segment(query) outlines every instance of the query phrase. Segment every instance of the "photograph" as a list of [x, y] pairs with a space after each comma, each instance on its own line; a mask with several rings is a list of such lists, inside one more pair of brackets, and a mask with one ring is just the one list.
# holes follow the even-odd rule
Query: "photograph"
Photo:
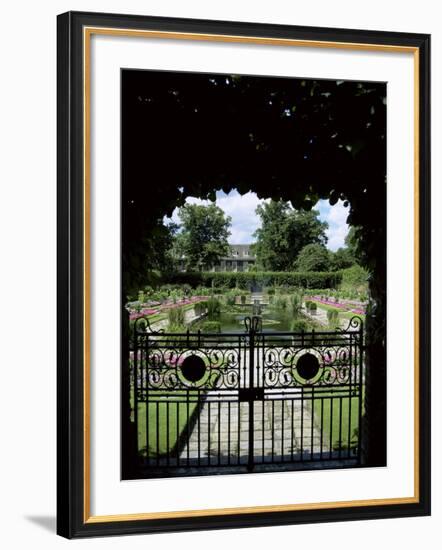
[[387, 465], [386, 432], [387, 169], [387, 83], [379, 82], [136, 69], [121, 68], [121, 449], [122, 479], [279, 472], [299, 470], [376, 467]]

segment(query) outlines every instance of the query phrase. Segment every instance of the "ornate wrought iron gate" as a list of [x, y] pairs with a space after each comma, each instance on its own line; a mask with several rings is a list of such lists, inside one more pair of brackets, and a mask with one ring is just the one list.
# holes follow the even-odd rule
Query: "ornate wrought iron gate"
[[180, 473], [198, 468], [217, 467], [240, 467], [251, 471], [271, 464], [294, 465], [322, 461], [337, 461], [344, 465], [359, 465], [361, 455], [360, 436], [363, 377], [363, 327], [359, 318], [350, 319], [347, 329], [330, 332], [262, 332], [258, 317], [245, 318], [245, 331], [241, 333], [204, 334], [200, 332], [172, 333], [148, 331], [142, 319], [136, 322], [132, 358], [132, 400], [133, 420], [137, 429], [140, 461], [148, 471], [171, 475], [179, 469]]

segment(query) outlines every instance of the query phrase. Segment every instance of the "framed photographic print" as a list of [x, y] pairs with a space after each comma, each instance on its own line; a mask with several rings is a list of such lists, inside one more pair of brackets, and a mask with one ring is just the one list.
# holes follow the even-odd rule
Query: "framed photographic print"
[[69, 538], [90, 536], [428, 515], [430, 510], [430, 224], [429, 35], [71, 12], [58, 16], [58, 534]]

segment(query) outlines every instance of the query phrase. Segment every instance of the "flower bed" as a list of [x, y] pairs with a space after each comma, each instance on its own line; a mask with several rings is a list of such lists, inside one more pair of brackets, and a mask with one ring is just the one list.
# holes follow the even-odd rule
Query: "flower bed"
[[204, 296], [195, 296], [191, 298], [186, 298], [176, 303], [169, 301], [154, 308], [150, 307], [141, 309], [139, 312], [133, 311], [130, 312], [130, 320], [135, 320], [141, 317], [164, 313], [171, 309], [191, 305], [203, 301], [208, 298]]
[[322, 298], [319, 296], [311, 296], [310, 300], [326, 306], [331, 307], [342, 310], [344, 312], [349, 312], [361, 315], [365, 315], [365, 308], [359, 307], [355, 307], [355, 302], [345, 301], [337, 302], [327, 299]]

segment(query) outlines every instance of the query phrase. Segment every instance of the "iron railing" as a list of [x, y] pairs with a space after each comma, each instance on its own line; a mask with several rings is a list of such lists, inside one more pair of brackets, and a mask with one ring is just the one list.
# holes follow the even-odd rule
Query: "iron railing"
[[250, 471], [268, 468], [273, 465], [292, 467], [307, 467], [313, 463], [323, 462], [325, 466], [359, 466], [361, 457], [361, 425], [363, 382], [363, 324], [359, 317], [350, 320], [347, 328], [321, 332], [263, 332], [258, 317], [245, 318], [245, 332], [213, 334], [199, 332], [172, 333], [151, 331], [145, 319], [136, 320], [131, 357], [131, 398], [133, 419], [138, 437], [139, 461], [146, 475], [185, 475], [198, 469], [227, 467]]

